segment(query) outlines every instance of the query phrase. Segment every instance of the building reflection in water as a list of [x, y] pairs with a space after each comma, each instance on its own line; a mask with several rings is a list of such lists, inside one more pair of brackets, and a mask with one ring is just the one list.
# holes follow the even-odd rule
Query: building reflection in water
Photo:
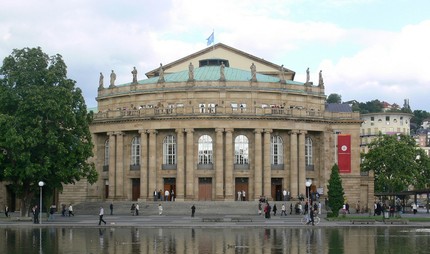
[[107, 228], [31, 228], [17, 227], [15, 228], [0, 228], [0, 253], [33, 253], [35, 249], [40, 249], [40, 253], [78, 253], [83, 250], [87, 253], [227, 253], [350, 253], [377, 253], [376, 249], [382, 249], [388, 253], [403, 250], [407, 253], [423, 253], [430, 245], [430, 231], [421, 231], [411, 228], [392, 227], [388, 228], [380, 227], [355, 227], [333, 228], [306, 227], [296, 228], [247, 228], [243, 229], [233, 228], [160, 228], [156, 229], [146, 228]]

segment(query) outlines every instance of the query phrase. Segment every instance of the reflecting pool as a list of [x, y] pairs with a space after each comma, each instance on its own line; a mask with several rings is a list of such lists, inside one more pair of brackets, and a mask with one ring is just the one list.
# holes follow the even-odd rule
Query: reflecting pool
[[300, 228], [245, 228], [241, 229], [233, 228], [164, 228], [112, 227], [96, 228], [80, 227], [52, 227], [42, 228], [6, 227], [0, 229], [0, 253], [98, 253], [182, 253], [186, 254], [195, 253], [334, 253], [338, 254], [345, 253], [430, 253], [430, 229], [406, 227], [364, 227], [320, 228], [316, 227]]

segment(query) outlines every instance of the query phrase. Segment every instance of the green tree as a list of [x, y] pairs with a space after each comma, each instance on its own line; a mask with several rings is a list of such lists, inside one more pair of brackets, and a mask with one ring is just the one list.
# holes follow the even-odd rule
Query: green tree
[[363, 162], [360, 167], [364, 171], [368, 171], [373, 170], [375, 175], [375, 192], [395, 192], [407, 190], [409, 186], [413, 186], [417, 189], [424, 188], [429, 179], [430, 161], [424, 150], [418, 148], [414, 139], [408, 135], [383, 135], [381, 134], [369, 144], [369, 152], [363, 155]]
[[52, 195], [54, 189], [62, 190], [63, 184], [71, 184], [83, 178], [87, 178], [90, 183], [94, 183], [98, 176], [93, 164], [88, 163], [87, 159], [92, 156], [92, 143], [89, 127], [92, 117], [87, 111], [81, 90], [75, 87], [75, 81], [67, 78], [67, 68], [61, 55], [48, 56], [39, 48], [14, 49], [12, 54], [4, 59], [3, 64], [0, 68], [0, 146], [5, 152], [0, 154], [0, 180], [7, 181], [21, 200], [21, 216], [26, 216], [30, 203], [39, 191], [38, 181], [43, 181], [47, 184], [43, 187], [44, 193]]
[[339, 211], [342, 207], [344, 203], [344, 190], [342, 185], [342, 181], [340, 177], [338, 165], [334, 164], [332, 168], [330, 178], [328, 182], [328, 204], [332, 211], [332, 215], [337, 218], [339, 214]]
[[327, 103], [340, 103], [342, 102], [341, 95], [334, 93], [333, 93], [329, 95], [327, 99]]

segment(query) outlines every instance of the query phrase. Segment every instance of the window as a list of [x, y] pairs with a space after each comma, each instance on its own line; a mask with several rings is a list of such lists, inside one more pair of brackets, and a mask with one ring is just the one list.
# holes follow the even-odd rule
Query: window
[[243, 165], [244, 164], [249, 164], [248, 142], [249, 144], [248, 139], [247, 137], [243, 135], [240, 135], [235, 138], [235, 159], [234, 163]]
[[233, 111], [237, 111], [238, 107], [238, 104], [236, 103], [231, 103], [231, 107]]
[[109, 140], [108, 138], [105, 142], [105, 146], [104, 161], [104, 166], [109, 166], [109, 159], [110, 161], [109, 152]]
[[313, 165], [313, 158], [312, 149], [313, 143], [311, 138], [310, 137], [306, 137], [305, 144], [305, 164], [306, 166], [310, 166]]
[[163, 142], [163, 164], [172, 165], [176, 164], [176, 140], [174, 136], [173, 135], [169, 135], [167, 136], [166, 136]]
[[281, 137], [279, 136], [272, 136], [271, 139], [271, 164], [276, 165], [283, 164], [283, 141]]
[[213, 162], [213, 152], [212, 139], [210, 136], [206, 135], [203, 135], [199, 138], [198, 143], [198, 163], [201, 164], [212, 164]]
[[208, 106], [208, 113], [216, 113], [216, 107], [217, 105], [213, 103], [209, 103]]
[[140, 137], [135, 137], [132, 139], [131, 148], [131, 164], [132, 166], [136, 165], [140, 165], [140, 159], [141, 155], [140, 148]]
[[205, 113], [205, 104], [199, 104], [199, 112], [201, 113]]

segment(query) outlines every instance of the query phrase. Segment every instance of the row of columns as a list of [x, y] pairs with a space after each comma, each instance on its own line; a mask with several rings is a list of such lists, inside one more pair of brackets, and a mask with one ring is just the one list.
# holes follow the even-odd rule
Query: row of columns
[[[233, 129], [215, 128], [215, 135], [215, 200], [234, 200], [235, 196], [234, 183], [234, 156]], [[195, 200], [195, 170], [194, 129], [176, 129], [177, 148], [176, 187], [175, 199], [179, 201], [184, 199]], [[254, 165], [253, 176], [254, 182], [249, 182], [249, 187], [253, 186], [254, 192], [254, 199], [259, 199], [260, 195], [271, 197], [272, 172], [271, 167], [271, 129], [254, 129]], [[158, 185], [163, 184], [157, 175], [157, 130], [140, 130], [141, 143], [140, 194], [142, 199], [152, 198], [152, 191], [157, 189]], [[289, 171], [285, 171], [284, 181], [283, 185], [288, 187], [292, 195], [296, 195], [305, 190], [306, 175], [305, 164], [305, 137], [306, 131], [293, 130], [289, 132], [290, 138], [290, 146]], [[129, 157], [124, 155], [124, 138], [122, 132], [109, 132], [109, 170], [108, 174], [109, 190], [109, 197], [118, 198], [125, 198], [125, 181], [124, 160]], [[224, 132], [225, 134], [225, 145], [224, 142]]]

